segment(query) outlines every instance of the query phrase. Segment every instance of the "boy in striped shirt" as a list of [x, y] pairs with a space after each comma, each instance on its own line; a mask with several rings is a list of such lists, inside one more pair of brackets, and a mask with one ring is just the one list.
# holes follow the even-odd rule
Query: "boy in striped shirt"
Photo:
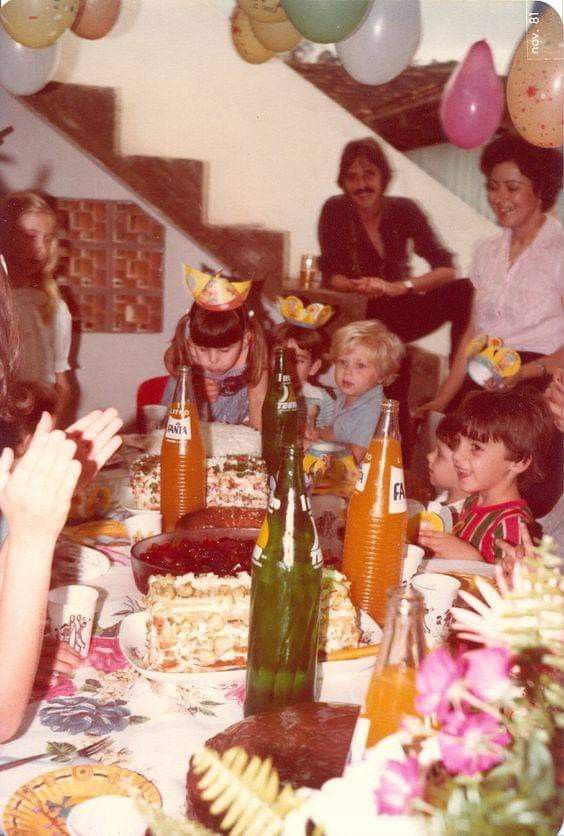
[[470, 494], [463, 507], [460, 518], [451, 533], [424, 530], [420, 535], [420, 544], [434, 551], [435, 556], [456, 559], [483, 560], [492, 564], [503, 556], [496, 542], [499, 538], [512, 545], [518, 545], [521, 539], [520, 526], [523, 522], [530, 530], [535, 524], [532, 514], [520, 492], [524, 487], [543, 478], [542, 466], [551, 442], [554, 429], [550, 414], [542, 395], [531, 387], [521, 386], [512, 390], [500, 392], [486, 390], [469, 393], [456, 414], [460, 436], [453, 457], [461, 488]]

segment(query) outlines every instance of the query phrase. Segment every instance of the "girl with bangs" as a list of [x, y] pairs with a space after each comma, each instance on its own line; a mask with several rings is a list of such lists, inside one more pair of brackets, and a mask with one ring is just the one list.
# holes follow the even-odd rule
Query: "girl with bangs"
[[173, 395], [178, 366], [189, 365], [193, 368], [195, 393], [201, 418], [232, 424], [247, 423], [256, 430], [261, 430], [261, 411], [267, 388], [268, 362], [268, 351], [264, 334], [260, 325], [243, 305], [232, 310], [209, 310], [194, 302], [189, 312], [179, 320], [174, 337], [164, 356], [165, 365], [170, 375], [162, 400], [163, 404], [169, 405]]

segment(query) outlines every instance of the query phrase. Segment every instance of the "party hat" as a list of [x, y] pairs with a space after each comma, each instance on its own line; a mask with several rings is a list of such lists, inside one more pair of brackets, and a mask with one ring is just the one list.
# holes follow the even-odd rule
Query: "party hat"
[[184, 264], [184, 282], [193, 296], [196, 303], [207, 310], [218, 311], [235, 309], [244, 303], [250, 291], [252, 281], [233, 281], [221, 276], [221, 270], [215, 275], [204, 273]]
[[309, 329], [316, 329], [326, 324], [334, 312], [332, 306], [314, 302], [305, 306], [300, 298], [295, 296], [289, 296], [287, 297], [277, 297], [277, 305], [280, 312], [286, 321], [290, 324]]

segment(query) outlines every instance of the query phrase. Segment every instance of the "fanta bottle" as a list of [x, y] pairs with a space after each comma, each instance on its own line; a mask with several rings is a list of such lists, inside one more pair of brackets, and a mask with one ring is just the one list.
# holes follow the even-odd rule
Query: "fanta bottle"
[[163, 531], [172, 531], [181, 516], [205, 507], [205, 450], [202, 437], [197, 408], [193, 393], [190, 368], [182, 365], [178, 370], [178, 380], [170, 408], [161, 450], [161, 511], [163, 518]]
[[407, 522], [406, 500], [398, 419], [398, 401], [384, 400], [376, 430], [360, 468], [360, 474], [348, 507], [344, 544], [343, 571], [351, 582], [351, 595], [353, 602], [381, 624], [385, 619], [387, 591], [400, 583], [401, 569]]

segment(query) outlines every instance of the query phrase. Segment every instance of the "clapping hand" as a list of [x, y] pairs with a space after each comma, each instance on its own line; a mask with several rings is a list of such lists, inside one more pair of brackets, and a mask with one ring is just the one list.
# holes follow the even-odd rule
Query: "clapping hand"
[[116, 410], [112, 408], [104, 410], [94, 410], [67, 428], [66, 435], [76, 443], [76, 458], [83, 468], [78, 487], [83, 488], [89, 483], [108, 460], [121, 446], [122, 440], [117, 434], [123, 424]]

